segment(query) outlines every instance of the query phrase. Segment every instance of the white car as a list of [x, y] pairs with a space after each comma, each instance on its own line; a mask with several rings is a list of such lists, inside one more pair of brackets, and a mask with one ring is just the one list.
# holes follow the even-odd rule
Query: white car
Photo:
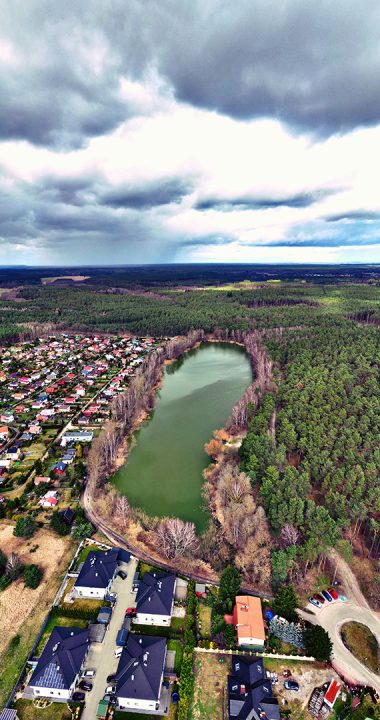
[[94, 669], [87, 669], [82, 673], [82, 677], [85, 678], [93, 678], [96, 674], [96, 670]]

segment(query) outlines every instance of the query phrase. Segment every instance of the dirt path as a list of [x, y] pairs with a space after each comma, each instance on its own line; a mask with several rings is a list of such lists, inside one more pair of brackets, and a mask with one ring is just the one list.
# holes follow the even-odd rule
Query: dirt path
[[357, 579], [348, 564], [336, 550], [331, 548], [328, 553], [328, 556], [331, 561], [333, 566], [337, 569], [337, 575], [342, 585], [344, 593], [350, 600], [354, 600], [359, 605], [370, 610], [370, 606], [363, 594], [361, 590]]

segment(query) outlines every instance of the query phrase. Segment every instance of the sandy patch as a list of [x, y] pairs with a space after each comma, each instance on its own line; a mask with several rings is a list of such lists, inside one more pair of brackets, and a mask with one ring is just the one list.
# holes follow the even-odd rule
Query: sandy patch
[[[22, 578], [13, 583], [4, 591], [0, 595], [0, 613], [2, 620], [2, 631], [0, 635], [0, 653], [4, 650], [11, 638], [15, 635], [22, 624], [47, 594], [51, 595], [52, 590], [51, 586], [53, 574], [62, 573], [65, 569], [66, 563], [65, 554], [67, 554], [68, 540], [58, 536], [48, 530], [38, 530], [30, 541], [13, 536], [13, 525], [0, 525], [0, 547], [8, 557], [11, 552], [17, 553], [23, 563], [28, 564], [34, 563], [40, 566], [44, 573], [40, 586], [34, 590], [26, 588]], [[39, 545], [35, 552], [29, 552], [35, 545]], [[58, 590], [59, 582], [57, 577], [56, 584], [56, 590]]]
[[41, 283], [44, 285], [53, 283], [57, 280], [71, 280], [75, 282], [82, 282], [90, 278], [90, 276], [78, 275], [67, 275], [65, 276], [46, 277], [41, 279]]

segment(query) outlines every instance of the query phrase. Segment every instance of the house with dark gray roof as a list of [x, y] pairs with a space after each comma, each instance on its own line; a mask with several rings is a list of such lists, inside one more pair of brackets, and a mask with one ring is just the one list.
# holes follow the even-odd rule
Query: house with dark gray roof
[[121, 654], [116, 677], [116, 696], [119, 710], [136, 710], [154, 714], [159, 710], [166, 655], [166, 638], [141, 635], [129, 635], [128, 641]]
[[144, 575], [139, 585], [136, 598], [136, 623], [147, 625], [170, 625], [174, 602], [176, 579], [174, 574], [165, 573], [147, 572]]
[[232, 674], [228, 678], [228, 714], [229, 720], [280, 720], [280, 712], [277, 700], [273, 694], [271, 681], [267, 676], [262, 658], [253, 659], [242, 656], [234, 656], [232, 660]]
[[81, 568], [77, 579], [74, 585], [75, 596], [98, 599], [104, 599], [110, 590], [118, 568], [119, 552], [117, 548], [105, 551], [90, 551]]
[[35, 697], [48, 697], [59, 700], [69, 700], [82, 670], [89, 648], [89, 630], [77, 627], [55, 627], [52, 632], [44, 648], [29, 682], [29, 686]]

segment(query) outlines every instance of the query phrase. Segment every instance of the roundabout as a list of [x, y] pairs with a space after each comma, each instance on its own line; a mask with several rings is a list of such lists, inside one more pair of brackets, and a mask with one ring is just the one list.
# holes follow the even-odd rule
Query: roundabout
[[380, 675], [373, 672], [360, 662], [348, 649], [344, 644], [341, 635], [342, 626], [353, 621], [366, 626], [372, 632], [380, 647], [380, 618], [369, 609], [348, 601], [344, 603], [339, 601], [328, 603], [318, 609], [308, 604], [305, 610], [298, 610], [301, 617], [311, 623], [320, 625], [328, 632], [333, 644], [333, 652], [331, 660], [334, 669], [350, 684], [357, 684], [371, 686], [380, 694]]

